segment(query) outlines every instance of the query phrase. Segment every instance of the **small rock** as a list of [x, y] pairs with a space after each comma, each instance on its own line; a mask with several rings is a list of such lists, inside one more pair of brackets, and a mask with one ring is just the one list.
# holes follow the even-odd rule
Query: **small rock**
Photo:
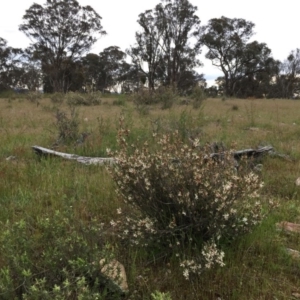
[[127, 278], [124, 266], [119, 262], [117, 260], [113, 259], [112, 260], [107, 262], [104, 258], [100, 260], [101, 273], [110, 280], [113, 286], [117, 287], [120, 291], [124, 293], [128, 292], [128, 287]]
[[300, 259], [300, 253], [299, 251], [288, 248], [286, 248], [287, 251], [289, 255], [291, 255], [292, 258], [296, 259]]
[[294, 298], [300, 299], [300, 293], [296, 292], [293, 292], [292, 295]]
[[16, 160], [18, 158], [15, 156], [10, 156], [6, 158], [6, 161]]
[[295, 182], [296, 187], [297, 186], [300, 186], [300, 177], [298, 177]]
[[250, 127], [249, 130], [252, 131], [259, 131], [259, 128], [255, 127]]
[[284, 221], [283, 222], [277, 223], [276, 226], [277, 228], [285, 231], [288, 232], [300, 233], [300, 224], [293, 223]]

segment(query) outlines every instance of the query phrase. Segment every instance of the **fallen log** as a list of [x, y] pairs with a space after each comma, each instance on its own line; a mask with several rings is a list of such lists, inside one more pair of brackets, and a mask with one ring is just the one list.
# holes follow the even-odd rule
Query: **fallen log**
[[[90, 157], [80, 156], [78, 155], [55, 151], [50, 149], [38, 146], [32, 146], [35, 153], [40, 156], [56, 156], [64, 158], [64, 159], [73, 160], [86, 165], [99, 165], [108, 164], [112, 165], [116, 162], [115, 158]], [[271, 154], [272, 156], [276, 156], [290, 160], [290, 158], [284, 155], [278, 154], [275, 152], [272, 146], [264, 146], [266, 147], [261, 147], [257, 149], [246, 149], [233, 152], [232, 154], [235, 161], [238, 165], [238, 161], [243, 157], [257, 159], [262, 157], [266, 154]], [[216, 153], [212, 153], [208, 156], [214, 159], [220, 159], [224, 158], [225, 152], [223, 151]]]
[[114, 164], [115, 162], [115, 158], [110, 158], [92, 157], [78, 156], [80, 155], [65, 153], [56, 151], [42, 147], [38, 146], [32, 146], [32, 148], [37, 155], [42, 156], [56, 156], [69, 160], [74, 160], [80, 163], [87, 165], [95, 165]]

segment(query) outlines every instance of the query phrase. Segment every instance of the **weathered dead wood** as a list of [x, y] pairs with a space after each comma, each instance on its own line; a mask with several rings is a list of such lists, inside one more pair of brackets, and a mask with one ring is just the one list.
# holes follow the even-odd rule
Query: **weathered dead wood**
[[[65, 159], [72, 160], [88, 165], [97, 165], [110, 164], [114, 164], [116, 160], [115, 158], [88, 157], [76, 155], [77, 154], [72, 154], [60, 152], [38, 146], [32, 146], [35, 153], [41, 156], [56, 156], [61, 157]], [[286, 155], [278, 154], [275, 152], [272, 146], [264, 146], [266, 147], [261, 147], [257, 149], [247, 149], [236, 151], [232, 153], [234, 159], [237, 163], [243, 157], [256, 159], [261, 158], [266, 154], [270, 154], [273, 156], [277, 156], [283, 158], [287, 160], [292, 161], [292, 159]], [[208, 157], [215, 159], [223, 159], [226, 152], [222, 151], [217, 153], [211, 153]]]
[[[258, 158], [262, 157], [263, 155], [268, 154], [272, 152], [274, 152], [274, 150], [272, 146], [266, 146], [256, 149], [246, 149], [233, 152], [232, 154], [235, 160], [239, 161], [242, 157], [253, 158], [257, 159]], [[215, 158], [224, 156], [225, 152], [226, 151], [223, 151], [221, 152], [209, 154], [211, 158]]]
[[[232, 154], [235, 160], [238, 161], [243, 157], [250, 158], [257, 160], [261, 158], [267, 154], [272, 157], [276, 157], [284, 159], [291, 162], [294, 161], [290, 156], [283, 154], [277, 153], [272, 146], [266, 146], [255, 149], [246, 149], [233, 152]], [[213, 153], [209, 157], [215, 158], [224, 156], [224, 155], [226, 151], [222, 150], [221, 152]]]
[[115, 160], [114, 158], [89, 157], [81, 156], [74, 154], [70, 154], [56, 151], [42, 147], [38, 146], [32, 146], [33, 149], [36, 154], [40, 156], [56, 156], [61, 157], [68, 160], [74, 160], [80, 163], [88, 165], [97, 165], [110, 164], [114, 164]]

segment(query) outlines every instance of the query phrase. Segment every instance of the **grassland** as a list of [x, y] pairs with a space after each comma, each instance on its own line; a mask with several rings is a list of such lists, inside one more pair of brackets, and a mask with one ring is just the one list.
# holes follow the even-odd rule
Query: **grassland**
[[[150, 295], [154, 290], [169, 291], [173, 299], [266, 299], [293, 299], [293, 294], [300, 293], [300, 263], [287, 255], [285, 248], [291, 248], [300, 251], [300, 236], [288, 235], [276, 230], [275, 223], [281, 221], [300, 222], [300, 188], [293, 183], [300, 175], [300, 102], [293, 100], [266, 99], [254, 100], [230, 99], [223, 101], [219, 99], [207, 99], [199, 109], [193, 109], [192, 106], [175, 104], [171, 109], [161, 110], [159, 106], [152, 106], [147, 114], [140, 114], [129, 99], [103, 98], [101, 105], [77, 107], [80, 132], [90, 132], [89, 138], [80, 146], [73, 143], [59, 145], [56, 150], [90, 156], [106, 156], [106, 148], [117, 149], [116, 137], [120, 115], [124, 115], [126, 125], [131, 131], [130, 139], [137, 144], [149, 139], [153, 130], [159, 132], [171, 132], [177, 129], [184, 139], [199, 137], [202, 144], [216, 142], [220, 142], [237, 150], [256, 147], [260, 145], [272, 145], [277, 152], [290, 156], [294, 161], [277, 158], [266, 157], [263, 162], [262, 176], [265, 183], [262, 197], [278, 201], [279, 205], [254, 232], [234, 242], [226, 251], [225, 267], [207, 271], [197, 278], [186, 282], [177, 265], [160, 261], [145, 261], [142, 252], [137, 249], [124, 248], [112, 239], [108, 238], [111, 249], [126, 268], [130, 292], [126, 297], [130, 299], [151, 299]], [[53, 104], [50, 99], [44, 98], [32, 103], [24, 98], [17, 99], [3, 98], [0, 102], [0, 221], [2, 229], [7, 222], [13, 223], [24, 219], [29, 220], [44, 217], [51, 218], [58, 211], [71, 213], [75, 221], [89, 223], [91, 220], [109, 224], [110, 220], [117, 218], [116, 213], [117, 208], [122, 207], [126, 212], [126, 206], [115, 193], [114, 186], [107, 171], [102, 166], [85, 166], [73, 162], [56, 159], [38, 159], [31, 149], [33, 145], [51, 147], [58, 135], [56, 124], [55, 113], [57, 109], [70, 113], [70, 108], [65, 104]], [[0, 269], [6, 265], [5, 256], [0, 252]], [[11, 155], [16, 158], [7, 160]], [[28, 233], [27, 240], [32, 237]]]

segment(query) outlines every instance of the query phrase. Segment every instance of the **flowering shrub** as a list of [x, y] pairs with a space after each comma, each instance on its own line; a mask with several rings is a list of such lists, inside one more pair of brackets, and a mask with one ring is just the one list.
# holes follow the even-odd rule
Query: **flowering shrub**
[[[227, 152], [217, 158], [211, 157], [208, 148], [199, 148], [199, 141], [195, 140], [192, 145], [185, 144], [180, 140], [178, 131], [171, 135], [155, 136], [151, 152], [147, 143], [140, 149], [133, 146], [128, 146], [126, 142], [126, 130], [121, 129], [119, 135], [121, 149], [113, 155], [117, 158], [117, 163], [111, 171], [119, 194], [130, 207], [131, 214], [125, 216], [117, 221], [112, 221], [111, 225], [120, 230], [119, 237], [140, 246], [157, 247], [167, 255], [178, 257], [184, 276], [188, 279], [190, 274], [199, 274], [203, 269], [208, 269], [217, 264], [223, 266], [224, 253], [221, 248], [222, 243], [248, 231], [262, 220], [261, 204], [259, 193], [262, 183], [257, 175], [250, 171], [236, 170], [233, 165], [231, 152]], [[118, 213], [122, 215], [120, 209]]]

